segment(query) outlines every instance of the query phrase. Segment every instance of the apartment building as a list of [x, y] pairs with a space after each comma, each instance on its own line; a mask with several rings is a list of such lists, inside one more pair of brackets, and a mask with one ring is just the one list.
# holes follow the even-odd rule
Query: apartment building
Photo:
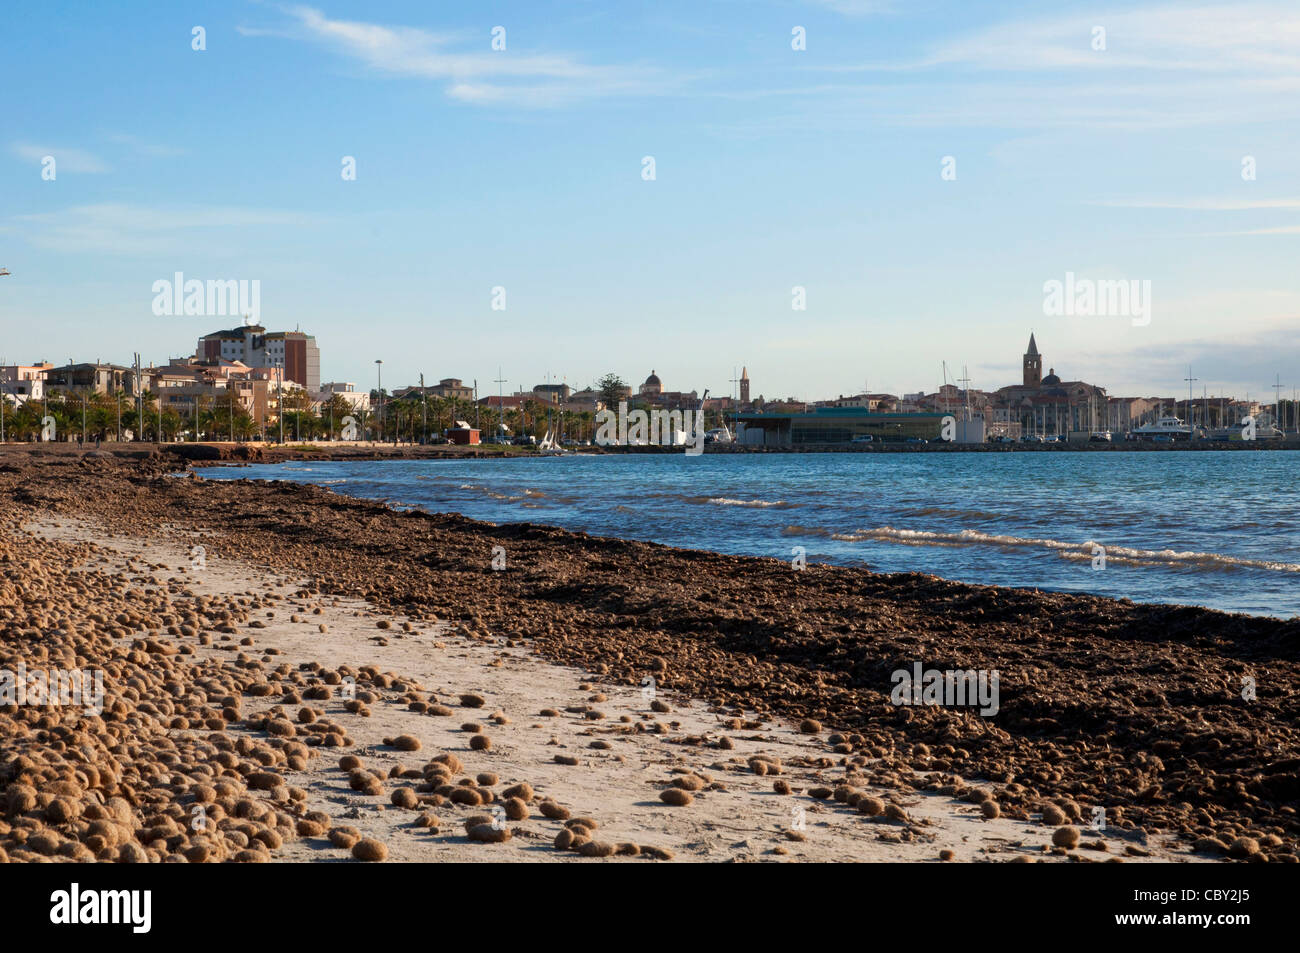
[[251, 368], [283, 368], [286, 380], [294, 382], [314, 394], [320, 391], [320, 353], [314, 337], [299, 331], [269, 332], [260, 323], [211, 333], [199, 338], [196, 357], [201, 360], [214, 360], [237, 361]]

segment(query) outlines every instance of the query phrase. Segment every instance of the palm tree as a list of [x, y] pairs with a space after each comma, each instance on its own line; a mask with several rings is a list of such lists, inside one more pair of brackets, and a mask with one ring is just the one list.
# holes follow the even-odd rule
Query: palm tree
[[162, 434], [164, 442], [174, 442], [188, 422], [184, 420], [174, 411], [170, 409], [164, 409], [162, 417]]
[[328, 435], [332, 439], [337, 439], [336, 435], [342, 427], [344, 418], [351, 416], [356, 417], [352, 407], [341, 394], [333, 394], [330, 399], [322, 404], [321, 411], [321, 417], [326, 423]]
[[41, 403], [28, 400], [15, 409], [8, 423], [13, 439], [27, 441], [33, 440], [39, 434], [41, 427]]
[[96, 394], [88, 410], [87, 418], [88, 436], [98, 441], [107, 439], [109, 434], [116, 432], [116, 409], [115, 402], [107, 394]]

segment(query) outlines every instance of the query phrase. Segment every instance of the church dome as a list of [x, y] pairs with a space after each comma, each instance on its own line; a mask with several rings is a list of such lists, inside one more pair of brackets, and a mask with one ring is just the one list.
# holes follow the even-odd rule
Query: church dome
[[641, 388], [642, 393], [660, 393], [662, 390], [662, 384], [660, 379], [653, 370], [647, 378]]
[[1062, 382], [1059, 377], [1055, 375], [1054, 368], [1050, 368], [1049, 373], [1042, 381], [1043, 386], [1053, 386], [1058, 385]]

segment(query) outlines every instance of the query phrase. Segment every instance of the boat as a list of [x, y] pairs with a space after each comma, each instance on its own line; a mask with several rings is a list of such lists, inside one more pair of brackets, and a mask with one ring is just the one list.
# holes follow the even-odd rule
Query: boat
[[552, 430], [548, 428], [546, 433], [541, 442], [537, 444], [538, 453], [542, 455], [561, 455], [567, 452], [557, 442]]
[[[1205, 436], [1207, 440], [1220, 442], [1239, 441], [1245, 440], [1246, 425], [1217, 428], [1208, 431]], [[1285, 434], [1275, 426], [1271, 424], [1257, 425], [1253, 439], [1258, 440], [1276, 440], [1285, 439]]]
[[1176, 416], [1162, 416], [1156, 422], [1143, 425], [1130, 431], [1127, 439], [1134, 440], [1149, 440], [1166, 441], [1180, 439], [1190, 439], [1193, 429]]

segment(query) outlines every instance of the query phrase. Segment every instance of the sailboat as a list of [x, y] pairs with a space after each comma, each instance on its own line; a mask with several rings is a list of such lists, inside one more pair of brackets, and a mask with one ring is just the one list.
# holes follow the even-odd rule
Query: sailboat
[[557, 442], [552, 430], [549, 428], [537, 447], [539, 454], [546, 455], [561, 455], [567, 452]]

